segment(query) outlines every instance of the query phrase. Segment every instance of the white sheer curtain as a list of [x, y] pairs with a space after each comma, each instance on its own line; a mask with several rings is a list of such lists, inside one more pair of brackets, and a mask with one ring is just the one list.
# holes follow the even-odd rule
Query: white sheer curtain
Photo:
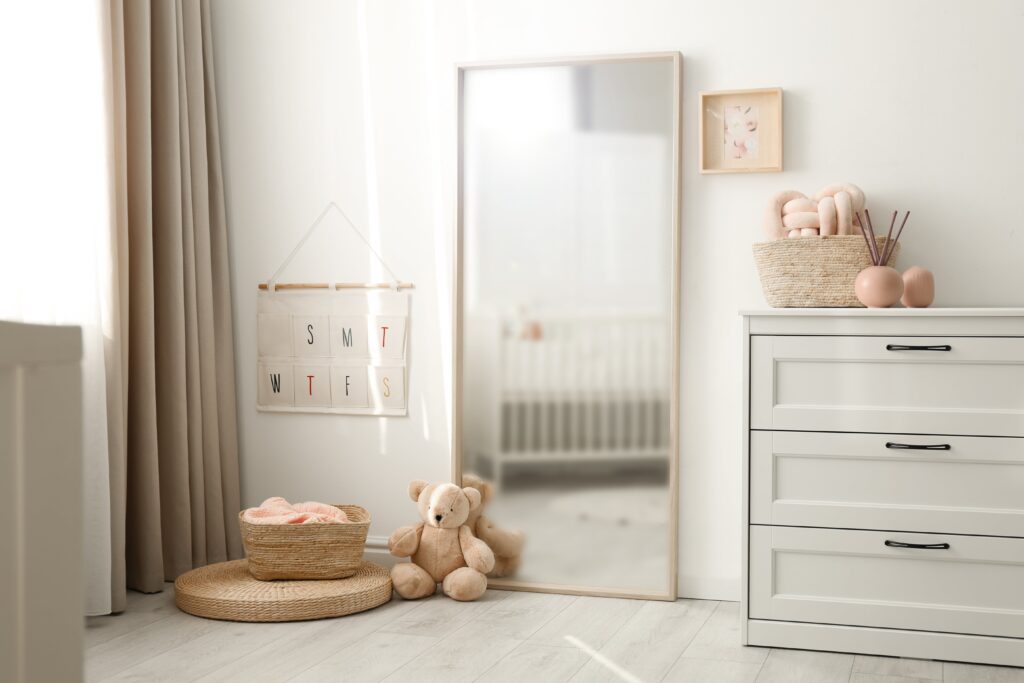
[[[121, 373], [104, 358], [118, 342], [119, 314], [113, 300], [117, 285], [113, 261], [110, 123], [107, 110], [108, 20], [106, 4], [94, 0], [83, 2], [22, 2], [5, 4], [0, 13], [0, 92], [4, 93], [0, 124], [0, 318], [31, 322], [81, 325], [83, 333], [84, 483], [85, 506], [80, 524], [84, 533], [87, 615], [111, 612], [111, 505], [109, 476], [108, 397], [120, 406], [121, 396], [107, 396], [108, 372]], [[78, 512], [68, 509], [69, 523]]]

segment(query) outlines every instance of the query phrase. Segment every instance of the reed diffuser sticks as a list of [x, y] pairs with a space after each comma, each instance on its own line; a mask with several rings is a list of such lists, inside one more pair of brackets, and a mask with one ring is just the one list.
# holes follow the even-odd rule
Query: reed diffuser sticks
[[896, 234], [895, 239], [891, 243], [886, 245], [886, 262], [888, 261], [888, 257], [892, 254], [894, 246], [898, 241], [909, 216], [909, 209], [905, 215], [903, 220]]
[[893, 231], [898, 214], [898, 210], [893, 212], [889, 230], [884, 244], [880, 250], [877, 237], [870, 216], [869, 211], [865, 209], [864, 214], [865, 218], [861, 217], [859, 211], [856, 215], [861, 227], [863, 236], [872, 259], [872, 265], [881, 266], [887, 265], [892, 255], [905, 226], [910, 213], [908, 210], [894, 238]]
[[858, 212], [857, 216], [860, 223], [863, 235], [868, 247], [869, 252], [871, 256], [873, 265], [879, 265], [879, 255], [877, 249], [877, 244], [871, 223], [870, 222], [870, 216], [865, 208], [865, 216], [867, 216], [867, 220], [863, 219]]
[[888, 259], [886, 259], [888, 251], [887, 248], [889, 241], [892, 237], [893, 229], [894, 228], [897, 215], [897, 211], [894, 211], [891, 220], [889, 229], [887, 235], [886, 240], [886, 244], [883, 249], [882, 261], [884, 265]]

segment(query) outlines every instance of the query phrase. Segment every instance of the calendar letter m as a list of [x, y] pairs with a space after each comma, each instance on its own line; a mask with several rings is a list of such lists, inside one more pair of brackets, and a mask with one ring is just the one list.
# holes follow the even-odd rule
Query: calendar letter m
[[344, 347], [353, 347], [352, 327], [347, 328], [341, 328], [342, 340]]

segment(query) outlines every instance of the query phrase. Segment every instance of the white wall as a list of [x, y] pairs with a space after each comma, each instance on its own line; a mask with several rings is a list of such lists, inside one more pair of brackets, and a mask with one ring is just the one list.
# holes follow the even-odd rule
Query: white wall
[[[284, 3], [274, 0], [214, 0], [213, 11], [217, 79], [232, 247], [244, 503], [253, 504], [269, 494], [366, 503], [375, 512], [374, 535], [383, 535], [415, 514], [403, 491], [409, 478], [443, 479], [449, 475], [451, 229], [453, 224], [454, 62], [487, 59], [676, 49], [683, 53], [683, 314], [680, 583], [681, 595], [736, 599], [740, 569], [740, 308], [764, 305], [750, 253], [750, 242], [760, 239], [760, 213], [767, 197], [779, 189], [815, 190], [831, 181], [859, 183], [876, 210], [911, 209], [901, 263], [926, 265], [937, 273], [937, 304], [994, 306], [1024, 304], [1024, 233], [1018, 201], [1024, 127], [1024, 62], [1019, 52], [1024, 10], [1017, 0], [826, 3], [819, 0], [716, 2], [537, 0], [510, 2], [391, 0]], [[269, 276], [328, 198], [336, 198], [370, 231], [397, 272], [418, 285], [413, 296], [409, 419], [258, 415], [254, 407], [255, 284]], [[697, 170], [697, 95], [698, 91], [779, 85], [785, 89], [785, 173], [701, 177]], [[338, 277], [367, 273], [367, 261], [329, 250], [327, 240], [290, 273], [305, 280], [335, 263]]]

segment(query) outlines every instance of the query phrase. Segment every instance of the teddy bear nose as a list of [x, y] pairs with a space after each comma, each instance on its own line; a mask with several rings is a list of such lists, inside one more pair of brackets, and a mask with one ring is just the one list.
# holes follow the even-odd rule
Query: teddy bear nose
[[442, 520], [442, 516], [441, 514], [437, 514], [436, 516], [435, 514], [435, 520], [439, 522]]

